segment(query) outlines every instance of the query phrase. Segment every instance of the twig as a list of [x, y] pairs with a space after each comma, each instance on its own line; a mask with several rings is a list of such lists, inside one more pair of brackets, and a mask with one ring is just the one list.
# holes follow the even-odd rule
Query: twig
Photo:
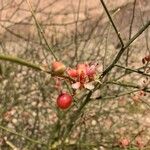
[[5, 140], [5, 141], [7, 145], [8, 145], [14, 150], [19, 150], [14, 144], [7, 140], [7, 137], [3, 139]]
[[81, 0], [79, 0], [78, 5], [77, 14], [75, 26], [75, 34], [74, 38], [75, 50], [74, 58], [73, 63], [74, 63], [75, 58], [77, 62], [78, 60], [78, 47], [79, 49], [78, 42], [78, 22], [80, 15], [80, 10]]
[[138, 85], [131, 84], [119, 82], [108, 81], [107, 84], [115, 84], [121, 86], [134, 88], [139, 89], [146, 92], [150, 93], [150, 89], [145, 87], [142, 87]]
[[103, 5], [104, 8], [111, 23], [116, 33], [121, 44], [121, 47], [124, 47], [124, 44], [119, 32], [118, 31], [116, 27], [110, 14], [109, 13], [109, 12], [103, 0], [100, 0], [102, 5]]
[[[135, 10], [136, 6], [135, 8], [136, 4], [136, 0], [134, 0], [133, 7], [133, 11], [130, 25], [129, 30], [129, 41], [131, 38], [132, 32], [132, 28], [135, 15]], [[126, 62], [126, 66], [128, 66], [128, 61], [130, 48], [128, 48], [127, 51]]]
[[0, 129], [1, 129], [8, 132], [18, 136], [22, 137], [27, 140], [34, 143], [44, 145], [46, 146], [46, 144], [36, 140], [32, 139], [29, 137], [20, 133], [18, 133], [14, 131], [12, 131], [9, 129], [0, 125]]
[[33, 17], [38, 30], [42, 36], [46, 45], [48, 49], [51, 53], [55, 59], [56, 60], [58, 60], [52, 49], [48, 43], [43, 31], [35, 16], [34, 13], [33, 9], [32, 8], [32, 4], [31, 6], [30, 0], [26, 0], [27, 3], [29, 7]]
[[41, 67], [35, 64], [33, 64], [23, 59], [17, 57], [6, 55], [0, 55], [0, 60], [10, 61], [11, 62], [19, 64], [25, 66], [29, 67], [33, 69], [41, 71], [42, 70]]
[[92, 94], [92, 91], [90, 91], [87, 95], [85, 100], [84, 101], [80, 106], [78, 110], [74, 113], [73, 114], [71, 117], [69, 124], [68, 123], [66, 130], [67, 128], [67, 130], [64, 135], [64, 140], [65, 140], [71, 131], [76, 121], [80, 115], [84, 107], [89, 103], [91, 99], [90, 98]]
[[124, 69], [128, 71], [133, 72], [146, 76], [150, 77], [150, 74], [144, 73], [144, 72], [139, 70], [126, 67], [115, 64], [117, 65], [114, 65], [120, 68]]
[[125, 92], [113, 95], [114, 96], [101, 96], [95, 99], [97, 100], [101, 100], [112, 99], [117, 98], [123, 96], [128, 95], [132, 93], [138, 92], [139, 90], [140, 89], [136, 89], [136, 90]]
[[101, 75], [100, 77], [103, 78], [106, 74], [110, 72], [115, 65], [119, 60], [126, 49], [130, 46], [132, 42], [134, 42], [135, 39], [143, 33], [143, 31], [144, 31], [149, 27], [150, 23], [150, 21], [148, 21], [134, 36], [130, 39], [124, 47], [122, 47], [113, 61], [104, 71]]
[[[46, 69], [44, 69], [44, 67], [34, 64], [26, 60], [13, 56], [8, 55], [4, 55], [0, 54], [0, 60], [8, 61], [19, 64], [23, 66], [27, 66], [28, 67], [39, 71], [43, 71], [44, 72], [52, 75], [53, 76], [58, 76], [58, 75], [52, 74], [54, 73]], [[59, 75], [60, 76], [59, 77], [67, 79], [73, 82], [76, 81], [68, 76], [64, 75]]]

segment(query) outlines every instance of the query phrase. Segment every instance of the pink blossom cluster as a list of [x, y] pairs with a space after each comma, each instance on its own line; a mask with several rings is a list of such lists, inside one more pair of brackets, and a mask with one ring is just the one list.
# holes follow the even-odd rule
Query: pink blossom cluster
[[87, 83], [94, 80], [94, 78], [96, 74], [96, 68], [97, 64], [90, 64], [92, 65], [85, 63], [83, 64], [78, 64], [76, 68], [74, 69], [75, 68], [71, 68], [67, 69], [67, 73], [69, 76], [70, 77], [74, 79], [75, 81], [76, 82], [72, 84], [72, 88], [75, 89], [83, 88], [85, 85]]

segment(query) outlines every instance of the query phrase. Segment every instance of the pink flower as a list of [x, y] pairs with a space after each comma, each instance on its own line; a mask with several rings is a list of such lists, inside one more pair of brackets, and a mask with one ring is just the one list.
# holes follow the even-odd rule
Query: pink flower
[[86, 73], [89, 77], [93, 77], [96, 73], [96, 66], [94, 65], [90, 65], [92, 66], [88, 66], [86, 69]]
[[75, 78], [78, 76], [78, 73], [76, 69], [68, 69], [67, 72], [70, 77]]
[[124, 148], [126, 148], [128, 145], [129, 147], [130, 141], [128, 138], [124, 138], [119, 140], [119, 145]]
[[96, 73], [96, 65], [92, 64], [94, 65], [90, 65], [86, 63], [84, 64], [78, 64], [76, 69], [72, 69], [72, 68], [67, 70], [67, 73], [68, 75], [76, 80], [76, 83], [72, 84], [72, 86], [74, 89], [78, 89], [84, 87], [84, 83], [85, 84], [91, 81], [92, 80], [94, 80], [94, 76]]

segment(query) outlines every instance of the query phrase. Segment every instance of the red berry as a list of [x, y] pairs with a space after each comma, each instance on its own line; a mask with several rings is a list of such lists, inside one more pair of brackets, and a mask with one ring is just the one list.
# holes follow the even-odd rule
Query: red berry
[[72, 102], [72, 96], [70, 94], [66, 93], [62, 93], [58, 96], [57, 101], [57, 106], [62, 109], [66, 109], [71, 106]]
[[59, 75], [63, 74], [66, 69], [66, 66], [62, 63], [58, 61], [56, 61], [52, 63], [51, 66], [52, 72], [57, 75]]

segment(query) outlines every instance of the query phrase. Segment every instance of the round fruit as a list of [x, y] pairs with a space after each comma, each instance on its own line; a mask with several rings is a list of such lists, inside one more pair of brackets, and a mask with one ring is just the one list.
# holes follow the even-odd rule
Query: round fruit
[[66, 109], [71, 106], [72, 102], [72, 98], [73, 99], [71, 95], [67, 93], [62, 93], [58, 96], [57, 101], [57, 106], [62, 109]]
[[59, 75], [63, 74], [66, 69], [66, 66], [62, 63], [58, 61], [56, 61], [52, 63], [51, 66], [52, 71], [55, 75]]

